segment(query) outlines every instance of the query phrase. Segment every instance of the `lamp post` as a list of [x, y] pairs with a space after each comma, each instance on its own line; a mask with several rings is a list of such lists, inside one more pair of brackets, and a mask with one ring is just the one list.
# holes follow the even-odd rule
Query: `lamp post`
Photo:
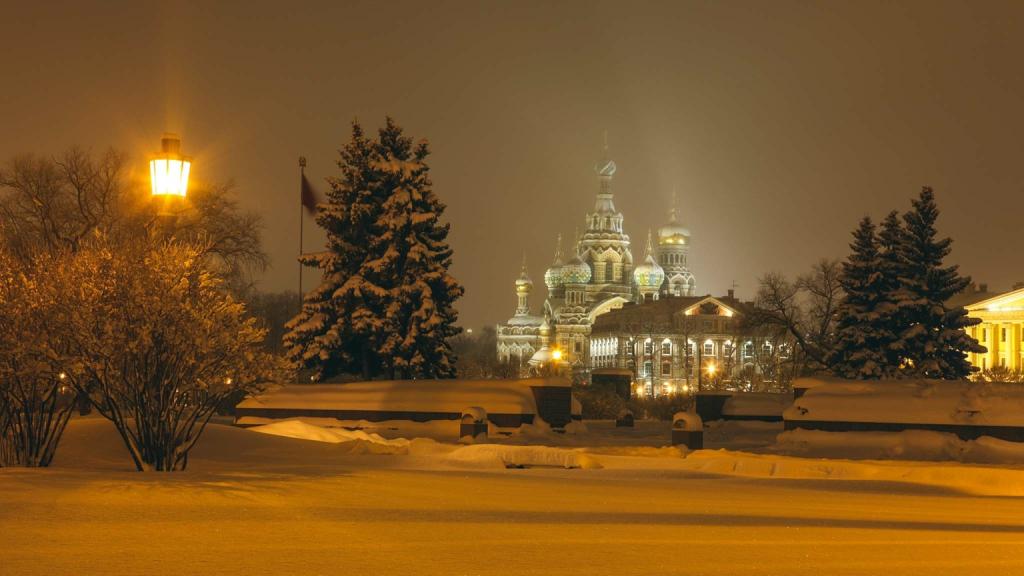
[[188, 188], [191, 164], [191, 158], [182, 155], [180, 151], [181, 145], [180, 139], [176, 134], [166, 133], [161, 137], [161, 151], [151, 157], [150, 162], [151, 189], [153, 198], [161, 202], [160, 211], [161, 216], [173, 215], [172, 208], [186, 197]]

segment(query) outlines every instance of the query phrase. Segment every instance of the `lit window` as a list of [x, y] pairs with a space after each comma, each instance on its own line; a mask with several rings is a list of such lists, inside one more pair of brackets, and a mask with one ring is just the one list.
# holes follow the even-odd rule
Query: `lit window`
[[706, 355], [713, 355], [714, 353], [714, 344], [711, 342], [705, 342], [703, 348], [703, 354]]
[[665, 341], [662, 343], [662, 347], [661, 354], [664, 355], [672, 355], [672, 343], [669, 341]]

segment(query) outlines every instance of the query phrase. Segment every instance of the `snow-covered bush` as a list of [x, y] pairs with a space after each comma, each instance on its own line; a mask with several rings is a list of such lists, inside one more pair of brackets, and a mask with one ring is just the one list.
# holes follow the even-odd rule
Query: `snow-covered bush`
[[655, 397], [648, 396], [630, 399], [629, 408], [639, 417], [664, 421], [670, 421], [675, 413], [688, 411], [693, 401], [693, 397], [685, 394], [674, 394]]
[[230, 296], [221, 279], [208, 268], [204, 246], [180, 243], [162, 243], [115, 249], [101, 239], [62, 260], [51, 272], [55, 282], [67, 288], [60, 326], [68, 332], [74, 365], [68, 372], [68, 381], [89, 396], [96, 410], [115, 424], [138, 470], [178, 471], [186, 467], [189, 450], [195, 445], [214, 411], [224, 399], [240, 391], [255, 391], [260, 383], [272, 378], [279, 364], [259, 347], [265, 334], [246, 313], [244, 305]]
[[626, 401], [614, 391], [606, 388], [590, 386], [573, 386], [573, 397], [578, 400], [582, 407], [582, 418], [587, 419], [614, 419], [626, 406]]
[[62, 375], [70, 366], [66, 353], [66, 335], [55, 320], [62, 305], [62, 288], [48, 273], [48, 258], [27, 264], [14, 258], [6, 250], [0, 250], [0, 465], [48, 466], [52, 459], [73, 407], [74, 394]]

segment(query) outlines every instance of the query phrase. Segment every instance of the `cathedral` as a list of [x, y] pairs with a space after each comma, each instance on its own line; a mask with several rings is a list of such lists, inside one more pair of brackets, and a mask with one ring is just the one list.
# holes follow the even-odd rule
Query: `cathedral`
[[656, 301], [660, 296], [694, 296], [696, 292], [695, 280], [688, 266], [690, 231], [676, 221], [675, 207], [671, 209], [668, 223], [657, 230], [656, 237], [648, 233], [642, 259], [637, 263], [634, 258], [629, 235], [625, 233], [623, 214], [615, 209], [612, 184], [617, 165], [608, 158], [606, 149], [605, 159], [597, 165], [598, 187], [594, 209], [585, 216], [585, 230], [565, 252], [558, 236], [553, 262], [543, 275], [548, 294], [538, 315], [529, 306], [534, 284], [527, 272], [525, 260], [515, 286], [517, 305], [515, 313], [506, 323], [497, 327], [497, 353], [500, 360], [518, 366], [522, 373], [558, 361], [578, 371], [590, 366], [589, 338], [595, 318], [628, 302], [639, 303]]

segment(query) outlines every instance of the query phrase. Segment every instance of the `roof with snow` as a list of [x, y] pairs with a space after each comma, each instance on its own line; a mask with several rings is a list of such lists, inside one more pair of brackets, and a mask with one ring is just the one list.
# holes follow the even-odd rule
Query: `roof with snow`
[[715, 314], [730, 316], [746, 312], [750, 305], [733, 298], [706, 296], [665, 296], [657, 300], [640, 303], [628, 303], [617, 309], [612, 310], [596, 318], [593, 327], [593, 333], [618, 330], [623, 324], [651, 319], [670, 322], [675, 315], [685, 315], [689, 310], [691, 314], [700, 315], [709, 312], [712, 307], [716, 309]]

